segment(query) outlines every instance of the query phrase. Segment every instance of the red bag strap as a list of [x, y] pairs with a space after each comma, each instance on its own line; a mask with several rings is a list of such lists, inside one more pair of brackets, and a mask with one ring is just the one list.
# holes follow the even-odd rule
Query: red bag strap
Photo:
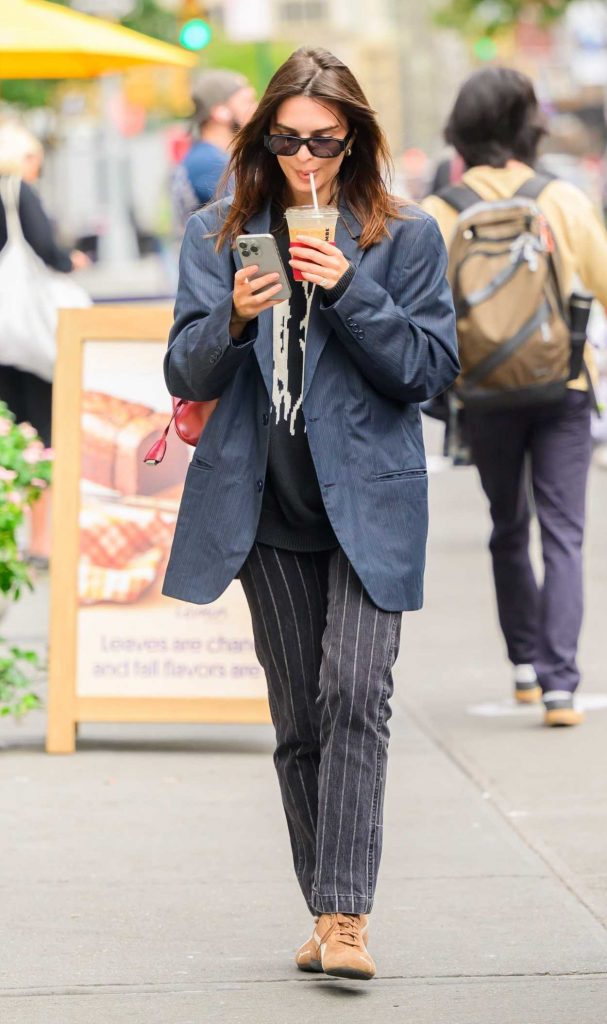
[[163, 459], [166, 453], [168, 432], [174, 420], [177, 413], [184, 403], [185, 399], [179, 399], [179, 401], [175, 404], [172, 415], [160, 438], [156, 441], [145, 455], [143, 460], [146, 465], [158, 465]]

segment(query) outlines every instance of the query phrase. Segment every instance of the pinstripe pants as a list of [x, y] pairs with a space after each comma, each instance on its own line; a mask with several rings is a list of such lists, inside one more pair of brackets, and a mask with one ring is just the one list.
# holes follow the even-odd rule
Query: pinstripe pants
[[251, 612], [257, 656], [266, 674], [270, 706], [277, 742], [274, 756], [290, 837], [296, 875], [311, 913], [368, 913], [372, 907], [382, 846], [383, 804], [389, 735], [390, 699], [393, 691], [392, 668], [398, 652], [402, 614], [382, 611], [373, 604], [342, 550], [301, 554], [256, 543], [239, 575]]

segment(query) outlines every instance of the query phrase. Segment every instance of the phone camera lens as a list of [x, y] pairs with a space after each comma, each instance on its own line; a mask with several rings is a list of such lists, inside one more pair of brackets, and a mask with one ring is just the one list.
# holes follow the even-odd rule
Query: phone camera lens
[[251, 252], [255, 254], [258, 254], [259, 250], [258, 246], [251, 245]]
[[239, 244], [239, 248], [244, 251], [246, 247], [246, 243], [242, 242], [240, 243]]
[[248, 257], [250, 256], [250, 252], [248, 250], [244, 249], [242, 251], [243, 256]]

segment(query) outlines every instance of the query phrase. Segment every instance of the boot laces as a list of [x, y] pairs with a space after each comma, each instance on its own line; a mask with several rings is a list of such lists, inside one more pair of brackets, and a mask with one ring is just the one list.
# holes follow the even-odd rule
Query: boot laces
[[339, 941], [350, 946], [358, 946], [360, 942], [360, 929], [358, 916], [352, 915], [346, 915], [337, 913], [336, 922]]

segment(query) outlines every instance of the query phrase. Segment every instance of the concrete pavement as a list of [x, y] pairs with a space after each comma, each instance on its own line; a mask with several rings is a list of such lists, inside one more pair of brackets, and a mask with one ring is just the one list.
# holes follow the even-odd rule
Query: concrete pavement
[[[291, 966], [294, 949], [308, 935], [309, 919], [292, 874], [287, 836], [271, 761], [272, 737], [269, 727], [82, 726], [76, 756], [52, 759], [43, 754], [44, 716], [32, 715], [21, 725], [0, 723], [0, 812], [2, 823], [0, 1019], [8, 1024], [284, 1024], [325, 1018], [355, 1024], [370, 1020], [421, 1024], [603, 1024], [607, 1016], [607, 788], [604, 751], [607, 734], [607, 710], [591, 710], [582, 729], [545, 731], [538, 709], [517, 710], [508, 703], [510, 678], [495, 620], [488, 560], [484, 550], [488, 521], [473, 469], [434, 474], [431, 483], [432, 521], [425, 613], [406, 616], [396, 679], [382, 869], [372, 922], [371, 945], [380, 976], [367, 987], [301, 975]], [[600, 705], [606, 692], [604, 610], [607, 606], [607, 471], [593, 471], [588, 546], [588, 609], [581, 653], [586, 695]], [[42, 585], [30, 603], [12, 611], [3, 630], [16, 638], [39, 637], [44, 632], [45, 596]]]

